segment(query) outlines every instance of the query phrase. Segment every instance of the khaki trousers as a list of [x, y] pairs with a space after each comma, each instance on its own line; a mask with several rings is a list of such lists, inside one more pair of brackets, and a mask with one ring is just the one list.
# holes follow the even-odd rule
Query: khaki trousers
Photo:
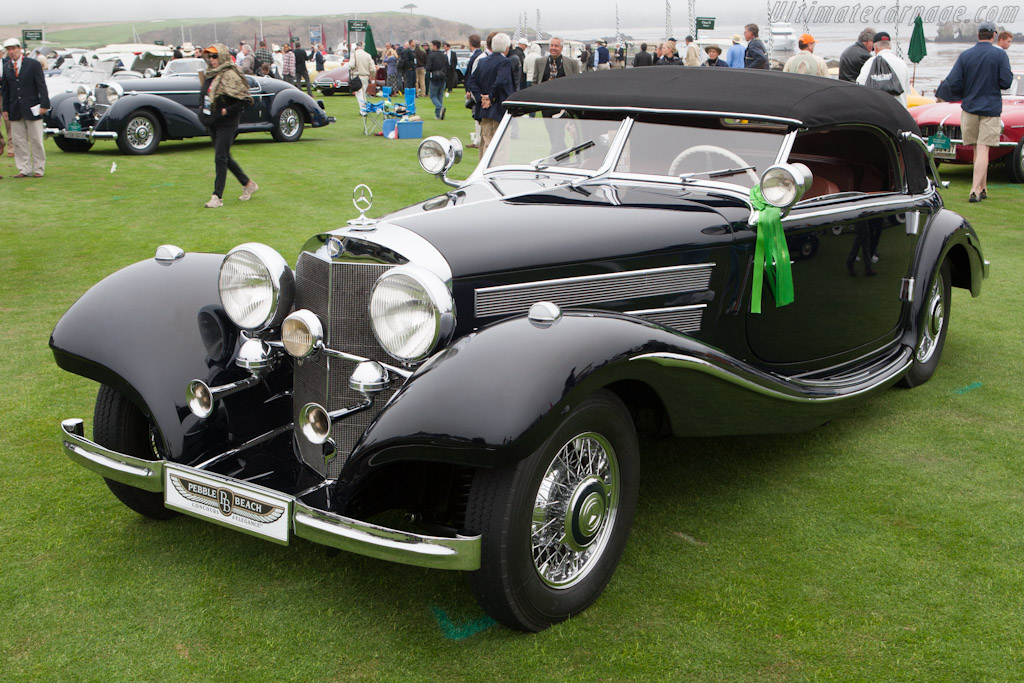
[[20, 173], [31, 176], [38, 174], [42, 175], [45, 171], [45, 153], [43, 145], [43, 119], [31, 120], [22, 119], [22, 120], [11, 121], [11, 138], [14, 145], [15, 157], [15, 165]]
[[416, 83], [417, 97], [422, 97], [426, 96], [425, 67], [416, 67]]
[[483, 118], [480, 122], [481, 139], [479, 148], [481, 158], [484, 156], [498, 126], [499, 120], [488, 118]]

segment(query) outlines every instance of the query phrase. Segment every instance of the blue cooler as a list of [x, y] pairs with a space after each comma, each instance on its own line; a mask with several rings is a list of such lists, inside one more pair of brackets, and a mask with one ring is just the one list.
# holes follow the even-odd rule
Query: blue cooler
[[382, 129], [383, 135], [387, 137], [395, 130], [398, 120], [393, 118], [386, 118], [383, 122]]
[[[399, 139], [415, 139], [422, 138], [423, 134], [423, 121], [399, 121], [397, 124], [398, 135]], [[386, 135], [386, 126], [385, 133]]]

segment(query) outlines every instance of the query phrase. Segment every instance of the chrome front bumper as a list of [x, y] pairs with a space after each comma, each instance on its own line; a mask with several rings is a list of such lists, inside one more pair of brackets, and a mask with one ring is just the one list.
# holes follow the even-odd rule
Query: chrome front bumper
[[[471, 571], [480, 568], [481, 536], [458, 536], [454, 538], [421, 535], [380, 526], [310, 507], [296, 499], [291, 499], [291, 529], [295, 536], [320, 544], [384, 560], [430, 568]], [[61, 422], [61, 435], [64, 452], [75, 462], [109, 479], [148, 491], [159, 493], [164, 491], [164, 461], [149, 461], [107, 449], [85, 438], [83, 423], [81, 419], [68, 419]], [[215, 475], [226, 482], [237, 481], [220, 475]], [[214, 475], [203, 470], [196, 470], [210, 476]]]
[[90, 130], [74, 131], [70, 131], [60, 128], [44, 128], [44, 134], [49, 136], [66, 137], [70, 139], [111, 139], [116, 140], [118, 137], [118, 133], [113, 131], [94, 131]]

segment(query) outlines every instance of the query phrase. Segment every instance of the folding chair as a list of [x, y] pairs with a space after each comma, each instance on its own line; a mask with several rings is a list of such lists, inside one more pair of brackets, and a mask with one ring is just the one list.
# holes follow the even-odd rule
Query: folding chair
[[405, 114], [410, 116], [416, 114], [416, 106], [415, 102], [416, 96], [416, 88], [407, 88], [404, 90], [405, 100]]
[[383, 121], [386, 115], [386, 110], [384, 102], [374, 103], [364, 100], [360, 105], [360, 114], [362, 117], [364, 129], [364, 135], [372, 135], [383, 132]]

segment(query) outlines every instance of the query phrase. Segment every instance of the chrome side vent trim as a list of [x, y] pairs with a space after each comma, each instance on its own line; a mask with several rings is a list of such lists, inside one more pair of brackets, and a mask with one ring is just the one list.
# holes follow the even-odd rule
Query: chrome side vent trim
[[598, 275], [555, 279], [475, 289], [475, 316], [480, 317], [527, 313], [532, 305], [539, 301], [549, 301], [561, 307], [574, 307], [633, 299], [708, 290], [714, 263], [699, 264], [602, 274]]
[[630, 311], [626, 314], [639, 317], [650, 322], [684, 333], [692, 333], [700, 330], [702, 317], [706, 304]]

